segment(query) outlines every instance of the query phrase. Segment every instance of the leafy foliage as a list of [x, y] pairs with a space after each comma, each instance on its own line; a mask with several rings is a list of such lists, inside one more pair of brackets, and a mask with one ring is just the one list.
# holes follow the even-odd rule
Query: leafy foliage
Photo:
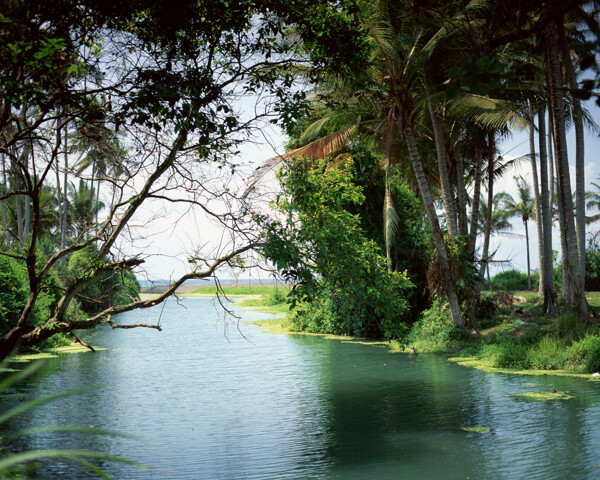
[[[79, 292], [79, 300], [84, 311], [89, 312], [94, 312], [105, 309], [112, 305], [121, 306], [138, 299], [140, 288], [133, 273], [129, 268], [119, 270], [102, 272], [94, 276]], [[70, 256], [66, 274], [75, 277], [79, 275], [89, 275], [89, 268], [97, 257], [97, 247], [94, 243]]]
[[292, 321], [298, 329], [325, 333], [396, 338], [403, 334], [410, 307], [408, 299], [413, 286], [405, 272], [392, 272], [375, 241], [368, 239], [360, 225], [360, 215], [349, 212], [350, 208], [361, 204], [365, 198], [361, 189], [353, 183], [354, 166], [350, 159], [328, 168], [325, 161], [312, 162], [300, 160], [286, 166], [279, 174], [282, 190], [273, 206], [281, 217], [275, 220], [259, 214], [256, 218], [263, 228], [268, 242], [263, 248], [264, 255], [273, 262], [281, 275], [288, 281], [296, 284], [291, 294], [294, 311]]
[[492, 285], [494, 289], [510, 291], [527, 290], [527, 274], [514, 270], [506, 270], [495, 275], [492, 279]]
[[585, 289], [588, 291], [600, 291], [600, 249], [597, 244], [593, 243], [586, 249], [585, 268], [586, 275], [585, 282]]
[[[16, 325], [29, 296], [29, 286], [27, 280], [27, 273], [23, 264], [10, 257], [0, 256], [0, 284], [2, 288], [0, 292], [0, 334], [4, 334]], [[39, 325], [43, 323], [50, 317], [52, 309], [56, 307], [61, 291], [60, 285], [55, 275], [51, 273], [45, 277], [41, 292], [36, 302], [29, 320], [29, 325]], [[64, 345], [69, 343], [64, 335], [56, 335], [47, 340], [41, 347], [57, 346]]]
[[441, 353], [447, 353], [456, 352], [471, 340], [467, 331], [463, 328], [454, 325], [450, 320], [449, 308], [448, 305], [439, 299], [436, 299], [428, 310], [423, 311], [419, 319], [412, 327], [407, 339], [408, 344], [415, 346], [418, 351], [423, 351]]

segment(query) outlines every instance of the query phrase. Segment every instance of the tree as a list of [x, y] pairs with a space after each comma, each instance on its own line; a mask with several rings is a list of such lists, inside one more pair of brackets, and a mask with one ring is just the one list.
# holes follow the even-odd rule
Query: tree
[[525, 228], [525, 232], [527, 259], [527, 279], [528, 277], [527, 289], [531, 291], [530, 264], [530, 254], [529, 245], [528, 224], [529, 220], [536, 217], [535, 206], [535, 202], [532, 196], [531, 187], [522, 176], [514, 176], [519, 194], [517, 202], [508, 193], [504, 198], [505, 207], [507, 216], [517, 216], [521, 218]]
[[[508, 231], [512, 229], [512, 225], [509, 221], [510, 216], [507, 211], [504, 204], [509, 199], [509, 195], [504, 192], [498, 192], [493, 197], [492, 203], [490, 208], [485, 197], [481, 196], [479, 204], [479, 231], [484, 235], [487, 230], [490, 236]], [[490, 283], [490, 279], [489, 262], [485, 262], [488, 278], [488, 283]], [[488, 258], [486, 253], [486, 258]]]
[[563, 94], [562, 73], [559, 51], [557, 24], [561, 24], [564, 12], [549, 2], [543, 2], [543, 12], [551, 19], [544, 29], [549, 67], [549, 90], [557, 177], [558, 179], [559, 219], [563, 250], [562, 260], [564, 269], [563, 288], [563, 294], [568, 303], [572, 305], [580, 317], [587, 317], [587, 302], [585, 298], [580, 272], [580, 262], [578, 249], [577, 234], [571, 201], [572, 199], [567, 151], [565, 113]]
[[81, 178], [77, 189], [73, 183], [69, 183], [69, 190], [70, 224], [74, 241], [76, 243], [93, 235], [96, 225], [96, 220], [98, 213], [105, 205], [97, 199], [95, 188], [90, 186]]
[[[232, 157], [238, 145], [265, 121], [287, 122], [302, 108], [303, 90], [294, 84], [287, 66], [299, 62], [345, 71], [362, 66], [362, 37], [355, 27], [356, 9], [352, 2], [332, 3], [312, 0], [302, 5], [265, 0], [238, 3], [216, 0], [193, 2], [182, 0], [175, 3], [138, 1], [105, 3], [52, 0], [43, 2], [11, 3], [2, 6], [3, 41], [0, 45], [0, 154], [7, 156], [23, 179], [1, 196], [0, 200], [29, 198], [31, 226], [28, 239], [8, 228], [7, 233], [20, 241], [17, 248], [1, 253], [20, 263], [28, 274], [29, 294], [15, 326], [0, 339], [0, 358], [6, 357], [17, 345], [32, 346], [56, 333], [92, 328], [120, 312], [157, 305], [186, 280], [213, 276], [217, 270], [262, 243], [258, 233], [247, 221], [247, 209], [238, 209], [235, 194], [225, 185], [206, 181], [206, 172], [219, 166], [236, 170]], [[126, 253], [118, 248], [124, 233], [133, 234], [131, 222], [150, 200], [167, 205], [182, 203], [202, 210], [233, 234], [229, 243], [210, 253], [198, 251], [189, 255], [190, 271], [174, 280], [168, 290], [156, 299], [135, 301], [119, 306], [112, 305], [87, 319], [69, 317], [69, 307], [83, 287], [100, 276], [143, 264], [143, 252]], [[99, 109], [108, 124], [136, 154], [136, 168], [121, 178], [112, 178], [120, 196], [99, 225], [70, 244], [58, 248], [47, 260], [39, 257], [37, 247], [40, 241], [40, 193], [51, 172], [60, 170], [59, 157], [66, 152], [64, 134], [96, 123]], [[97, 253], [77, 276], [64, 278], [59, 299], [40, 326], [28, 322], [44, 288], [44, 281], [58, 266], [61, 260], [96, 243]], [[241, 96], [259, 99], [252, 117], [238, 115], [237, 100]], [[233, 205], [231, 212], [216, 211], [210, 201]], [[296, 56], [298, 40], [304, 42], [305, 53]], [[347, 48], [337, 48], [341, 41]]]
[[353, 184], [354, 168], [353, 161], [347, 158], [331, 167], [326, 160], [312, 162], [305, 159], [296, 159], [280, 171], [281, 189], [274, 204], [277, 214], [275, 218], [261, 214], [257, 218], [269, 241], [261, 249], [284, 278], [295, 285], [292, 291], [293, 303], [292, 323], [300, 329], [316, 332], [369, 337], [400, 338], [405, 330], [410, 308], [409, 300], [413, 286], [406, 271], [389, 271], [387, 262], [376, 242], [366, 236], [361, 226], [361, 217], [350, 210], [366, 201], [361, 188]]

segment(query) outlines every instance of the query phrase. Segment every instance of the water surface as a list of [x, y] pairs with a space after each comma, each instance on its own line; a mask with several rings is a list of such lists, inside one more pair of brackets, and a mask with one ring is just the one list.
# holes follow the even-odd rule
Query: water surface
[[[101, 329], [86, 339], [107, 350], [62, 356], [18, 389], [30, 399], [81, 386], [96, 386], [93, 390], [37, 408], [34, 414], [15, 420], [11, 429], [37, 425], [73, 424], [89, 426], [90, 434], [54, 433], [27, 439], [26, 448], [90, 448], [146, 463], [147, 470], [115, 464], [102, 465], [116, 479], [460, 479], [572, 479], [600, 478], [600, 384], [578, 379], [491, 374], [450, 364], [440, 357], [421, 355], [415, 359], [403, 354], [391, 354], [384, 348], [307, 336], [275, 335], [248, 324], [236, 325], [219, 317], [210, 298], [188, 298], [144, 311], [131, 312], [118, 317], [118, 323], [156, 323], [159, 319], [164, 331]], [[36, 479], [79, 479], [91, 476], [72, 464], [52, 462], [39, 468]], [[507, 395], [533, 390], [550, 391], [554, 388], [574, 393], [575, 400], [531, 403], [513, 399]], [[94, 435], [94, 428], [116, 430], [133, 435], [135, 439]], [[466, 433], [459, 427], [484, 426], [491, 428], [488, 434]], [[265, 314], [243, 311], [243, 321], [265, 318]]]

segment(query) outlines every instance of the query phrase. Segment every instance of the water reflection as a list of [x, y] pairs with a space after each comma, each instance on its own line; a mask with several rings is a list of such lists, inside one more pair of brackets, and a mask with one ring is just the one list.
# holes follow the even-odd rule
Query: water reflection
[[[134, 470], [117, 464], [104, 465], [108, 472], [119, 479], [287, 479], [508, 478], [597, 478], [600, 416], [598, 384], [564, 378], [493, 375], [448, 364], [443, 358], [389, 354], [386, 349], [314, 337], [265, 334], [253, 325], [240, 325], [245, 338], [232, 326], [226, 334], [208, 299], [185, 299], [185, 309], [170, 302], [162, 312], [163, 333], [152, 330], [122, 331], [100, 330], [91, 341], [109, 350], [66, 356], [51, 362], [48, 368], [19, 389], [31, 398], [84, 385], [98, 385], [97, 389], [37, 409], [34, 416], [17, 419], [12, 428], [46, 424], [94, 425], [86, 435], [50, 434], [27, 440], [27, 448], [88, 448], [125, 456], [151, 466], [148, 470]], [[518, 401], [506, 396], [528, 390], [554, 388], [576, 392], [576, 400], [543, 404]], [[53, 463], [38, 471], [38, 479], [87, 478], [87, 474], [69, 464]], [[160, 310], [130, 313], [121, 321], [150, 323], [157, 320]], [[133, 434], [138, 440], [93, 435], [94, 428], [113, 429]], [[463, 432], [459, 426], [488, 426], [491, 432], [485, 435]], [[244, 313], [246, 321], [265, 316], [257, 313]]]

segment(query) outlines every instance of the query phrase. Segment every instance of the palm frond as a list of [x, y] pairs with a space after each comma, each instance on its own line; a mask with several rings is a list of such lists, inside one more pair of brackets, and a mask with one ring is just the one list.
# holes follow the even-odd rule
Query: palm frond
[[303, 143], [306, 141], [310, 141], [319, 136], [323, 128], [332, 118], [328, 115], [317, 120], [310, 125], [304, 130], [299, 139]]
[[446, 42], [459, 31], [453, 28], [453, 25], [461, 25], [461, 29], [468, 27], [476, 29], [478, 25], [483, 23], [482, 19], [471, 19], [477, 16], [478, 12], [485, 9], [489, 6], [489, 0], [473, 0], [466, 5], [456, 16], [448, 20], [429, 40], [422, 49], [422, 53], [428, 58], [433, 54], [436, 49], [442, 42]]
[[529, 127], [530, 125], [525, 113], [522, 110], [522, 106], [515, 102], [468, 93], [464, 93], [448, 104], [448, 110], [450, 114], [461, 116], [463, 115], [471, 118], [477, 123], [486, 128], [504, 129], [508, 126], [513, 128], [522, 130]]
[[358, 129], [358, 125], [351, 125], [351, 126], [333, 133], [308, 144], [304, 146], [287, 152], [281, 155], [270, 158], [261, 166], [256, 169], [247, 188], [241, 198], [246, 198], [267, 173], [271, 171], [287, 159], [298, 157], [305, 157], [312, 161], [322, 158], [325, 158], [338, 152], [345, 145], [347, 141]]

